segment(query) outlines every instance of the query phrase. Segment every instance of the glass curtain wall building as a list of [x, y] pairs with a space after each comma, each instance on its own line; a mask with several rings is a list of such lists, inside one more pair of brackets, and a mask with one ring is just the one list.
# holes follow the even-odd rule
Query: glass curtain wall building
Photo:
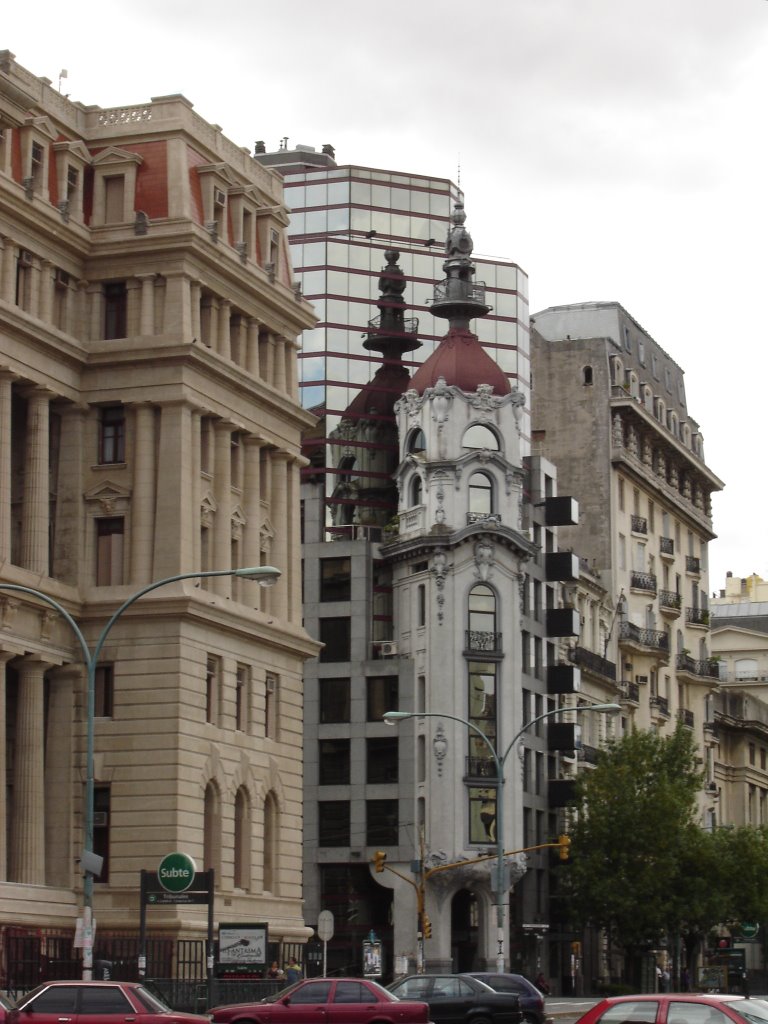
[[[339, 428], [343, 418], [350, 419], [352, 401], [371, 381], [383, 358], [363, 345], [379, 292], [378, 283], [388, 249], [397, 248], [407, 285], [403, 300], [419, 321], [420, 348], [407, 354], [406, 366], [415, 367], [429, 357], [445, 328], [430, 313], [434, 283], [444, 277], [445, 244], [454, 203], [462, 198], [461, 190], [449, 180], [350, 165], [337, 166], [328, 145], [320, 153], [309, 147], [261, 154], [258, 143], [256, 157], [284, 174], [286, 204], [292, 212], [289, 233], [295, 278], [305, 296], [314, 306], [320, 322], [302, 335], [299, 362], [301, 403], [321, 417], [316, 431], [305, 439], [305, 454], [313, 464], [304, 473], [325, 472], [329, 523], [340, 521], [333, 513], [334, 493], [346, 466], [339, 450], [367, 444]], [[514, 262], [476, 256], [477, 280], [484, 283], [491, 312], [472, 325], [493, 358], [526, 397], [526, 425], [530, 382], [527, 277]]]

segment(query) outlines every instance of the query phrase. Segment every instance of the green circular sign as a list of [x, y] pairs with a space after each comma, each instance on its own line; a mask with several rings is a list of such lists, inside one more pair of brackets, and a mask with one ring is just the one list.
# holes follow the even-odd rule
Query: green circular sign
[[759, 929], [759, 924], [752, 922], [740, 922], [740, 932], [743, 937], [749, 939], [755, 938], [757, 936]]
[[173, 893], [181, 893], [190, 888], [194, 881], [196, 870], [195, 862], [189, 855], [179, 852], [175, 852], [165, 856], [159, 866], [157, 874], [159, 884], [167, 891]]

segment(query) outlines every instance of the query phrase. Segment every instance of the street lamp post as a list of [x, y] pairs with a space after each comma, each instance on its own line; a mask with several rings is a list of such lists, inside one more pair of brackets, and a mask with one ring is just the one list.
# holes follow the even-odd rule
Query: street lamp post
[[81, 861], [83, 869], [83, 980], [91, 980], [93, 965], [93, 879], [98, 870], [93, 848], [94, 834], [94, 733], [96, 672], [99, 658], [108, 635], [116, 621], [129, 607], [146, 594], [160, 587], [189, 579], [201, 579], [220, 576], [235, 576], [255, 579], [265, 586], [275, 583], [281, 574], [280, 570], [270, 565], [248, 568], [206, 571], [179, 574], [153, 582], [127, 598], [110, 617], [104, 626], [92, 651], [74, 617], [56, 600], [40, 590], [18, 584], [0, 583], [0, 589], [28, 594], [47, 603], [59, 612], [73, 631], [80, 646], [87, 673], [87, 692], [86, 715], [87, 730], [86, 749], [86, 778], [84, 803], [85, 827], [83, 854]]
[[454, 715], [435, 712], [408, 712], [392, 711], [384, 713], [383, 720], [392, 723], [408, 719], [432, 717], [453, 720], [468, 727], [481, 737], [488, 749], [495, 766], [496, 776], [496, 888], [497, 914], [497, 947], [496, 968], [498, 973], [503, 973], [505, 966], [505, 865], [503, 820], [504, 768], [508, 756], [525, 733], [542, 720], [567, 712], [581, 713], [589, 711], [601, 713], [614, 713], [621, 710], [621, 705], [614, 703], [602, 703], [565, 708], [557, 708], [543, 713], [528, 721], [514, 736], [505, 749], [503, 755], [499, 756], [493, 743], [482, 729], [467, 719]]

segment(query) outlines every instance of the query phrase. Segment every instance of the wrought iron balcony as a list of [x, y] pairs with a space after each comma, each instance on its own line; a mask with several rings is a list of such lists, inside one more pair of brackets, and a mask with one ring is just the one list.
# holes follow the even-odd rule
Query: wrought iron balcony
[[684, 725], [689, 728], [694, 728], [694, 715], [693, 711], [685, 708], [679, 708], [677, 714], [678, 720]]
[[654, 574], [633, 570], [631, 574], [630, 584], [631, 588], [656, 594], [657, 589], [657, 578]]
[[687, 574], [688, 573], [699, 575], [701, 572], [700, 558], [686, 554], [685, 565]]
[[640, 705], [640, 687], [638, 683], [628, 681], [620, 683], [623, 699], [632, 703]]
[[597, 765], [599, 750], [595, 747], [590, 745], [582, 744], [580, 750], [580, 760], [588, 764]]
[[475, 630], [465, 630], [465, 649], [468, 651], [477, 651], [488, 653], [500, 654], [502, 650], [502, 634], [498, 632], [483, 631]]
[[647, 648], [665, 652], [669, 652], [669, 638], [666, 632], [640, 627], [630, 622], [623, 621], [620, 626], [620, 640], [632, 642]]
[[637, 515], [631, 515], [631, 529], [633, 533], [647, 534], [648, 530], [647, 518]]
[[665, 537], [661, 536], [659, 548], [661, 556], [670, 556], [674, 557], [674, 542], [673, 538]]
[[616, 681], [616, 664], [589, 650], [578, 645], [571, 653], [571, 660], [578, 666], [612, 681]]
[[418, 333], [418, 318], [414, 317], [405, 317], [402, 321], [402, 331], [392, 331], [386, 322], [382, 327], [382, 316], [380, 315], [368, 321], [368, 332], [371, 336], [381, 333], [388, 335], [402, 335], [410, 337]]
[[680, 613], [682, 599], [680, 593], [664, 590], [659, 590], [659, 600], [662, 611], [673, 611], [676, 615]]
[[657, 695], [651, 695], [649, 702], [651, 708], [655, 708], [658, 713], [667, 717], [670, 715], [669, 708], [669, 703], [668, 698]]
[[489, 757], [481, 757], [467, 756], [465, 760], [466, 766], [466, 777], [476, 779], [496, 779], [497, 774], [496, 769], [496, 765], [493, 759]]
[[473, 282], [455, 278], [448, 278], [434, 285], [434, 296], [432, 305], [448, 301], [468, 301], [485, 304], [485, 297], [486, 287], [484, 282]]
[[678, 671], [682, 671], [700, 677], [718, 679], [720, 678], [720, 662], [712, 659], [695, 659], [686, 653], [680, 653], [677, 657], [676, 667]]
[[710, 622], [710, 613], [708, 609], [686, 607], [686, 621], [690, 624], [708, 626]]
[[720, 727], [718, 722], [712, 720], [710, 721], [705, 721], [703, 725], [704, 732], [711, 739], [718, 739], [720, 734]]

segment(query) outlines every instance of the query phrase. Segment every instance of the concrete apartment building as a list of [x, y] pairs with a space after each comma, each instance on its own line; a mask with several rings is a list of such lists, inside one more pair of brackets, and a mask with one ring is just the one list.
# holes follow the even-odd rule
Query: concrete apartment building
[[[687, 406], [682, 370], [619, 303], [600, 302], [553, 307], [535, 314], [532, 335], [534, 449], [557, 461], [560, 487], [578, 499], [581, 513], [579, 527], [563, 529], [560, 539], [585, 561], [583, 579], [593, 578], [598, 589], [590, 593], [582, 583], [571, 596], [582, 620], [581, 636], [571, 652], [585, 683], [622, 697], [626, 727], [666, 729], [678, 721], [693, 729], [703, 750], [706, 746], [707, 699], [719, 686], [719, 670], [711, 651], [707, 545], [713, 537], [710, 495], [723, 484], [705, 463], [702, 435]], [[702, 821], [709, 821], [715, 810], [708, 790], [701, 797]]]
[[[0, 582], [39, 590], [65, 607], [91, 644], [120, 603], [150, 582], [185, 573], [275, 564], [283, 575], [270, 591], [231, 575], [164, 586], [143, 598], [114, 624], [97, 667], [94, 730], [94, 846], [105, 862], [94, 891], [97, 943], [108, 958], [117, 935], [136, 954], [139, 869], [155, 869], [165, 853], [183, 850], [203, 869], [216, 869], [216, 921], [267, 922], [271, 942], [306, 940], [301, 900], [303, 661], [318, 649], [302, 628], [299, 535], [300, 438], [314, 420], [298, 404], [296, 336], [315, 322], [291, 277], [282, 181], [205, 121], [178, 94], [114, 110], [71, 102], [4, 52], [0, 53]], [[15, 941], [50, 959], [69, 959], [81, 905], [87, 711], [83, 654], [68, 623], [41, 599], [0, 589], [0, 674], [5, 756], [0, 763], [0, 954], [9, 970]], [[154, 974], [172, 970], [175, 940], [204, 935], [206, 907], [170, 906], [149, 911]]]

